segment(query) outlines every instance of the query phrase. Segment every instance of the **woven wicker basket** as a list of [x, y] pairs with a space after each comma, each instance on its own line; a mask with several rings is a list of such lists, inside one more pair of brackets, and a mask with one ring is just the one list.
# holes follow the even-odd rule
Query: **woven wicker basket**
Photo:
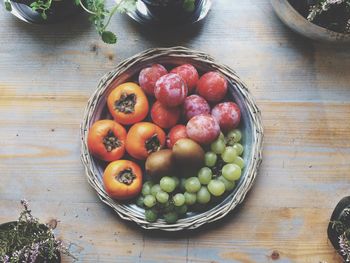
[[[233, 70], [226, 66], [218, 63], [207, 54], [182, 47], [173, 47], [171, 48], [159, 48], [147, 50], [132, 57], [122, 62], [113, 70], [103, 76], [96, 90], [89, 100], [87, 105], [81, 126], [82, 152], [82, 161], [85, 167], [88, 180], [92, 187], [96, 190], [99, 197], [102, 201], [114, 209], [121, 218], [135, 222], [145, 229], [158, 229], [168, 231], [176, 231], [186, 229], [194, 229], [206, 223], [215, 221], [223, 217], [243, 201], [246, 194], [251, 187], [257, 174], [258, 169], [262, 159], [262, 149], [263, 131], [260, 112], [255, 103], [247, 88]], [[199, 213], [188, 213], [185, 218], [180, 219], [174, 224], [166, 224], [164, 220], [159, 219], [157, 222], [151, 223], [147, 222], [144, 218], [144, 211], [134, 204], [118, 202], [107, 195], [104, 189], [102, 181], [103, 169], [103, 164], [91, 156], [87, 147], [87, 138], [88, 130], [94, 122], [100, 119], [110, 118], [106, 105], [106, 98], [110, 91], [117, 85], [130, 80], [135, 80], [140, 70], [146, 66], [155, 63], [159, 63], [173, 66], [186, 63], [192, 63], [200, 72], [204, 72], [212, 70], [218, 71], [226, 77], [229, 83], [230, 96], [240, 107], [242, 114], [241, 128], [243, 132], [243, 143], [245, 146], [244, 158], [246, 165], [243, 171], [242, 176], [235, 190], [231, 193], [221, 202], [207, 211]]]

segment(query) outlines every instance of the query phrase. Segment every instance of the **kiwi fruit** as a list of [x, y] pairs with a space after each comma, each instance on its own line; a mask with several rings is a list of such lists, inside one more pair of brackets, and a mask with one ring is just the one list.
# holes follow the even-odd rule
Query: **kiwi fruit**
[[171, 175], [172, 172], [174, 167], [174, 161], [173, 154], [172, 150], [168, 149], [164, 149], [150, 154], [145, 163], [145, 169], [147, 174], [154, 179], [160, 179], [162, 176]]
[[183, 138], [183, 139], [178, 140], [174, 145], [172, 149], [174, 159], [175, 159], [176, 164], [181, 165], [182, 168], [190, 169], [203, 167], [204, 163], [204, 157], [205, 153], [201, 146], [199, 144], [192, 140], [187, 138]]

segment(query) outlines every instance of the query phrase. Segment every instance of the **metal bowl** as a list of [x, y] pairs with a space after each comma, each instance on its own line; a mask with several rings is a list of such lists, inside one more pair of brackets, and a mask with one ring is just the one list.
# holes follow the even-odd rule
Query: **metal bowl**
[[319, 26], [309, 21], [305, 18], [286, 0], [271, 0], [271, 3], [276, 13], [281, 20], [289, 27], [294, 31], [308, 38], [319, 41], [331, 43], [350, 43], [350, 34], [338, 33], [325, 28]]
[[33, 24], [50, 24], [62, 21], [77, 14], [82, 11], [81, 6], [77, 5], [71, 0], [53, 0], [52, 5], [50, 9], [47, 14], [47, 19], [43, 19], [40, 13], [32, 10], [30, 6], [31, 1], [25, 0], [11, 0], [11, 4], [12, 8], [11, 13], [22, 21]]

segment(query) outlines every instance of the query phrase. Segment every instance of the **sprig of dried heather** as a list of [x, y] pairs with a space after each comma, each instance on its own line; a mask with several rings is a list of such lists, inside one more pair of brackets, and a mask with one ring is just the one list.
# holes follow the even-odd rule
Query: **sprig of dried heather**
[[53, 230], [49, 225], [41, 224], [37, 218], [33, 217], [27, 201], [22, 199], [20, 204], [24, 207], [18, 219], [15, 223], [7, 225], [8, 227], [4, 228], [0, 228], [0, 262], [11, 263], [16, 263], [23, 262], [27, 263], [46, 262], [58, 262], [59, 255], [62, 253], [72, 257], [75, 261], [76, 259], [70, 252], [68, 248], [62, 241], [55, 238]]

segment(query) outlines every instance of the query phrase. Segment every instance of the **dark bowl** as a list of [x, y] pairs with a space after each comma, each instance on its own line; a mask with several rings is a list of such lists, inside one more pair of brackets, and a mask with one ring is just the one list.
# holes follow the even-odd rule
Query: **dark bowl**
[[288, 0], [271, 0], [271, 3], [276, 13], [281, 20], [290, 28], [294, 31], [308, 38], [319, 41], [333, 43], [350, 43], [350, 34], [338, 33], [325, 28], [319, 26], [309, 21], [304, 17], [290, 4]]
[[329, 225], [328, 226], [327, 233], [328, 237], [334, 248], [338, 251], [339, 255], [343, 257], [344, 261], [347, 259], [340, 253], [339, 252], [340, 247], [339, 244], [339, 236], [343, 233], [341, 233], [334, 227], [333, 222], [334, 221], [340, 221], [344, 224], [346, 228], [350, 228], [350, 215], [345, 213], [344, 211], [346, 208], [350, 208], [350, 196], [349, 196], [342, 198], [336, 206], [331, 216]]
[[47, 13], [47, 19], [43, 19], [40, 13], [36, 12], [31, 9], [30, 4], [34, 1], [28, 0], [11, 0], [12, 9], [11, 13], [20, 19], [26, 22], [36, 24], [46, 24], [55, 23], [66, 19], [78, 13], [82, 10], [80, 6], [75, 5], [73, 0], [54, 0], [50, 9]]
[[184, 0], [169, 1], [169, 3], [165, 5], [160, 4], [156, 4], [155, 1], [149, 0], [141, 0], [146, 6], [150, 14], [153, 18], [161, 21], [168, 24], [178, 23], [181, 24], [193, 20], [194, 17], [198, 17], [200, 14], [203, 0], [195, 0], [195, 7], [193, 11], [187, 11], [183, 8], [183, 4]]

